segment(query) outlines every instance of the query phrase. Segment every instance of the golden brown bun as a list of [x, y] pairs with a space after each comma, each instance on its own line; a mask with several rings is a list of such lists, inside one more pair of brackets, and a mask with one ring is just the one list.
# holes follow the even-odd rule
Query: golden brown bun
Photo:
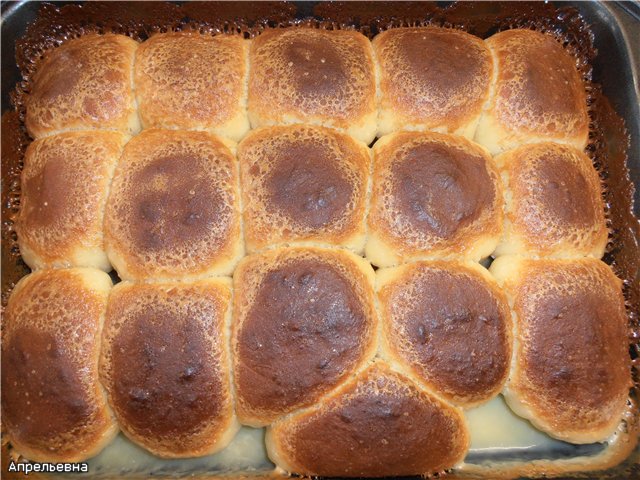
[[267, 30], [253, 40], [250, 52], [250, 70], [248, 93], [248, 112], [252, 127], [296, 123], [311, 123], [337, 128], [368, 144], [374, 139], [377, 127], [376, 85], [372, 46], [368, 39], [359, 32], [344, 30], [328, 30], [294, 27]]
[[511, 315], [506, 298], [486, 269], [476, 263], [430, 261], [377, 270], [376, 280], [383, 330], [383, 351], [386, 357], [398, 364], [412, 376], [451, 402], [461, 406], [470, 407], [489, 400], [501, 391], [509, 372], [512, 348]]
[[505, 189], [506, 209], [505, 233], [496, 251], [496, 255], [513, 254], [555, 256], [563, 257], [584, 256], [602, 257], [608, 240], [608, 230], [606, 224], [600, 179], [589, 158], [580, 151], [568, 146], [548, 142], [523, 146], [496, 157], [495, 161], [501, 173]]
[[108, 34], [103, 35], [87, 34], [80, 38], [70, 40], [47, 53], [32, 79], [31, 93], [26, 100], [26, 113], [25, 124], [30, 135], [35, 139], [68, 130], [87, 130], [99, 129], [114, 130], [128, 134], [136, 134], [140, 129], [133, 89], [133, 61], [138, 44], [130, 38], [122, 35]]
[[103, 234], [104, 209], [112, 176], [124, 145], [128, 137], [115, 132], [84, 131], [64, 133], [32, 142], [26, 151], [21, 180], [21, 207], [16, 226], [21, 254], [25, 262], [33, 269], [52, 267], [93, 267], [108, 271], [112, 269], [104, 249]]
[[233, 411], [228, 344], [228, 325], [230, 318], [231, 280], [222, 278], [183, 283], [135, 284], [124, 282], [114, 287], [109, 303], [103, 338], [101, 365], [101, 378], [109, 394], [109, 401], [122, 429], [129, 438], [158, 456], [169, 458], [195, 457], [213, 453], [227, 446], [239, 428]]
[[589, 128], [585, 85], [576, 67], [574, 58], [550, 35], [526, 29], [514, 29], [497, 33], [485, 41], [493, 56], [495, 69], [491, 96], [476, 130], [475, 141], [487, 147], [493, 155], [513, 148], [525, 143], [533, 143], [547, 140], [569, 144], [581, 150], [587, 145]]
[[433, 27], [394, 28], [377, 35], [373, 41], [380, 86], [380, 110], [378, 122], [378, 137], [399, 130], [427, 130], [462, 135], [472, 140], [483, 107], [488, 98], [492, 76], [493, 64], [491, 54], [481, 39], [459, 30]]
[[98, 365], [101, 333], [107, 301], [112, 284], [108, 274], [98, 270], [81, 268], [59, 270], [41, 270], [25, 277], [15, 286], [4, 313], [2, 339], [2, 417], [3, 429], [16, 451], [30, 460], [41, 462], [79, 462], [95, 455], [115, 437], [117, 429], [98, 378]]
[[591, 443], [606, 440], [621, 422], [625, 410], [631, 382], [628, 348], [627, 321], [621, 281], [615, 276], [607, 265], [595, 259], [555, 260], [551, 259], [539, 260], [525, 259], [513, 256], [497, 258], [490, 270], [503, 286], [511, 302], [516, 321], [514, 364], [504, 394], [508, 404], [519, 415], [528, 419], [539, 429], [556, 438], [573, 443]]
[[377, 361], [365, 371], [313, 407], [280, 420], [268, 429], [266, 440], [269, 457], [280, 468], [303, 475], [330, 477], [388, 477], [430, 474], [452, 467], [463, 459], [468, 449], [469, 437], [462, 412], [440, 400], [402, 375], [393, 371], [382, 362]]
[[136, 54], [135, 69], [135, 85], [141, 121], [144, 128], [158, 128], [204, 130], [235, 140], [242, 138], [250, 128], [246, 110], [246, 88], [248, 69], [248, 41], [239, 36], [225, 35], [213, 36], [190, 32], [171, 32], [155, 35], [141, 44]]
[[242, 239], [239, 186], [237, 163], [227, 143], [209, 133], [151, 129], [142, 132], [127, 144], [115, 173], [105, 215], [105, 241], [107, 253], [112, 264], [122, 279], [161, 279], [202, 277], [214, 274], [229, 275], [245, 251]]
[[368, 222], [369, 232], [365, 250], [367, 258], [378, 267], [391, 266], [413, 259], [428, 258], [465, 258], [477, 261], [493, 252], [502, 233], [502, 192], [499, 177], [491, 159], [485, 149], [461, 137], [427, 132], [399, 132], [380, 138], [373, 147], [374, 159], [373, 188]]
[[245, 238], [247, 250], [251, 253], [273, 244], [297, 242], [326, 243], [345, 246], [359, 253], [363, 250], [365, 239], [365, 220], [371, 158], [366, 145], [353, 139], [347, 135], [328, 128], [305, 125], [266, 127], [252, 132], [238, 145], [244, 212]]
[[312, 248], [280, 248], [247, 257], [240, 263], [234, 274], [234, 311], [232, 345], [238, 417], [242, 423], [253, 426], [263, 426], [298, 408], [309, 405], [344, 381], [374, 355], [376, 347], [377, 319], [375, 310], [373, 289], [374, 273], [370, 265], [361, 258], [345, 250]]

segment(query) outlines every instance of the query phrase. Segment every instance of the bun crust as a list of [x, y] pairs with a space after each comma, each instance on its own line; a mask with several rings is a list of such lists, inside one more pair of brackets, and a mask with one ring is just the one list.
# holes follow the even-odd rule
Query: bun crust
[[224, 35], [213, 36], [186, 32], [170, 32], [153, 36], [141, 44], [136, 54], [135, 69], [135, 83], [141, 121], [144, 128], [158, 128], [204, 130], [235, 140], [242, 138], [250, 128], [246, 112], [246, 87], [248, 71], [248, 54], [249, 42], [240, 36]]
[[575, 59], [550, 35], [526, 29], [513, 29], [498, 33], [486, 40], [487, 47], [491, 50], [496, 70], [493, 86], [493, 92], [476, 131], [475, 140], [486, 147], [493, 155], [508, 150], [525, 143], [534, 143], [547, 140], [571, 145], [580, 150], [584, 149], [588, 141], [589, 123], [585, 85], [576, 68]]
[[398, 132], [384, 137], [377, 141], [373, 149], [374, 157], [373, 188], [368, 224], [369, 232], [365, 253], [370, 262], [380, 267], [391, 266], [413, 259], [428, 258], [465, 258], [477, 261], [493, 252], [502, 232], [502, 191], [498, 175], [491, 158], [483, 148], [461, 137], [427, 132]]
[[502, 175], [506, 196], [506, 220], [505, 235], [496, 250], [496, 255], [515, 254], [569, 257], [576, 256], [590, 256], [601, 259], [605, 251], [608, 237], [600, 179], [589, 158], [580, 151], [568, 146], [548, 142], [523, 146], [498, 156], [495, 160]]
[[268, 429], [266, 441], [270, 458], [285, 471], [311, 476], [334, 477], [388, 477], [430, 474], [453, 466], [462, 460], [468, 449], [469, 437], [462, 412], [438, 399], [422, 388], [380, 362], [376, 363], [309, 410], [303, 411], [279, 421]]
[[266, 30], [253, 40], [250, 53], [251, 68], [248, 92], [248, 112], [252, 127], [294, 123], [309, 123], [337, 128], [368, 144], [374, 139], [377, 127], [376, 85], [372, 46], [368, 39], [360, 33], [347, 30], [331, 30], [292, 27]]
[[378, 34], [372, 42], [375, 53], [380, 84], [380, 112], [378, 128], [378, 137], [398, 130], [427, 130], [462, 135], [472, 140], [483, 107], [488, 98], [492, 76], [493, 63], [491, 54], [482, 39], [459, 30], [433, 27], [393, 28]]
[[[220, 454], [220, 467], [244, 448], [260, 453], [242, 434], [230, 445], [241, 426], [265, 428], [267, 453], [279, 473], [319, 478], [355, 478], [527, 473], [521, 462], [497, 466], [477, 461], [482, 437], [472, 451], [464, 413], [502, 394], [512, 411], [552, 437], [572, 444], [608, 443], [586, 464], [601, 469], [621, 458], [636, 445], [628, 420], [634, 376], [629, 351], [627, 291], [603, 259], [609, 235], [603, 183], [586, 151], [590, 136], [589, 71], [550, 28], [504, 30], [485, 40], [457, 29], [404, 20], [372, 23], [350, 7], [328, 22], [310, 18], [300, 22], [263, 21], [262, 15], [206, 21], [220, 10], [216, 5], [165, 25], [143, 22], [121, 36], [98, 24], [61, 37], [37, 59], [29, 47], [18, 63], [34, 62], [18, 89], [26, 132], [34, 139], [25, 152], [15, 229], [20, 253], [32, 272], [14, 287], [0, 327], [2, 433], [20, 457], [39, 462], [80, 462], [98, 454], [119, 432], [157, 458], [183, 459]], [[586, 468], [580, 458], [541, 458], [528, 470], [548, 475]], [[493, 402], [477, 414], [483, 421], [504, 420]]]
[[512, 334], [511, 315], [506, 298], [486, 269], [475, 263], [440, 262], [434, 261], [415, 263], [377, 271], [377, 287], [383, 330], [383, 354], [431, 389], [455, 404], [470, 407], [489, 400], [500, 392], [507, 378], [511, 359]]
[[71, 40], [48, 52], [33, 78], [31, 92], [27, 98], [25, 124], [30, 135], [35, 139], [68, 130], [90, 130], [97, 129], [114, 130], [128, 134], [136, 134], [140, 129], [133, 89], [133, 62], [138, 43], [126, 36], [111, 34], [100, 35], [89, 34]]
[[26, 276], [16, 285], [4, 313], [2, 339], [2, 417], [3, 427], [16, 451], [30, 460], [40, 462], [80, 462], [95, 455], [114, 438], [118, 430], [108, 406], [98, 378], [98, 364], [101, 333], [107, 301], [112, 284], [108, 274], [94, 269], [74, 268], [61, 270], [42, 270]]
[[345, 246], [359, 253], [364, 248], [365, 234], [365, 220], [370, 166], [371, 162], [368, 147], [346, 135], [328, 128], [305, 125], [292, 125], [276, 127], [266, 127], [252, 132], [238, 147], [241, 175], [241, 188], [243, 195], [245, 235], [248, 251], [253, 252], [273, 244], [297, 242], [325, 243]]
[[21, 207], [16, 227], [21, 254], [25, 262], [33, 269], [79, 266], [98, 268], [107, 271], [112, 269], [105, 252], [103, 238], [103, 227], [104, 211], [111, 179], [127, 137], [115, 132], [84, 131], [64, 133], [32, 142], [26, 150], [21, 180]]
[[103, 338], [101, 365], [101, 378], [109, 394], [109, 399], [121, 427], [128, 437], [156, 455], [167, 458], [183, 458], [211, 454], [225, 447], [240, 428], [233, 413], [227, 328], [230, 317], [231, 285], [230, 279], [208, 279], [189, 283], [135, 284], [124, 282], [115, 287], [110, 298]]
[[122, 279], [147, 279], [196, 278], [216, 274], [229, 275], [245, 251], [242, 239], [239, 185], [237, 165], [229, 144], [206, 132], [159, 130], [151, 129], [143, 132], [128, 143], [116, 170], [105, 214], [105, 237], [107, 253], [112, 264]]
[[516, 350], [510, 378], [504, 393], [508, 404], [517, 414], [528, 419], [539, 429], [556, 438], [573, 443], [589, 443], [605, 441], [619, 425], [622, 419], [631, 385], [630, 364], [628, 353], [627, 319], [620, 281], [606, 264], [595, 259], [553, 260], [536, 260], [505, 256], [492, 263], [491, 271], [503, 285], [511, 300], [516, 321]]
[[360, 368], [375, 354], [377, 327], [373, 288], [374, 272], [370, 265], [361, 258], [346, 251], [315, 248], [281, 248], [245, 258], [234, 273], [234, 310], [232, 348], [234, 355], [234, 377], [237, 399], [237, 411], [241, 422], [253, 426], [263, 426], [296, 409], [310, 405], [348, 378], [350, 374]]

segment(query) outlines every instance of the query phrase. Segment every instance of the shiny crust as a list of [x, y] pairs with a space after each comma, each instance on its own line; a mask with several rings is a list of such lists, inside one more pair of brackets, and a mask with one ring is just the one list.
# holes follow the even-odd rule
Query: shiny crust
[[345, 246], [361, 254], [365, 240], [365, 220], [370, 167], [371, 163], [370, 154], [366, 145], [332, 129], [306, 125], [267, 127], [252, 132], [238, 145], [244, 212], [244, 228], [247, 250], [251, 253], [270, 245], [295, 242], [325, 243]]
[[52, 267], [93, 267], [108, 271], [112, 269], [104, 250], [103, 237], [103, 221], [109, 186], [116, 166], [127, 137], [115, 132], [92, 132], [86, 131], [65, 133], [32, 142], [26, 151], [21, 179], [21, 207], [16, 226], [21, 254], [25, 262], [33, 269]]
[[31, 94], [26, 98], [26, 112], [25, 123], [30, 136], [37, 138], [67, 130], [107, 129], [135, 135], [140, 129], [133, 89], [132, 73], [134, 57], [138, 44], [127, 36], [110, 34], [100, 35], [89, 34], [71, 40], [47, 53], [32, 80]]
[[462, 412], [438, 399], [429, 392], [380, 362], [375, 363], [320, 403], [305, 411], [299, 412], [276, 423], [268, 429], [266, 441], [269, 455], [276, 465], [288, 472], [329, 477], [388, 477], [430, 474], [452, 467], [462, 460], [468, 449], [469, 437]]
[[501, 173], [505, 190], [506, 206], [505, 234], [496, 250], [496, 255], [511, 254], [558, 256], [589, 256], [600, 258], [604, 253], [608, 237], [600, 179], [590, 159], [580, 151], [568, 146], [548, 142], [523, 146], [498, 156], [495, 160]]
[[566, 260], [534, 260], [505, 255], [496, 260], [490, 270], [503, 286], [511, 302], [516, 322], [516, 351], [509, 380], [504, 392], [505, 398], [515, 413], [528, 419], [539, 429], [556, 438], [574, 443], [592, 443], [606, 440], [617, 428], [623, 417], [631, 384], [627, 331], [627, 320], [621, 282], [604, 263], [594, 259]]
[[589, 122], [585, 85], [576, 68], [576, 61], [553, 36], [527, 29], [511, 29], [494, 35], [485, 41], [493, 56], [496, 71], [490, 99], [476, 130], [475, 141], [487, 147], [492, 154], [511, 149], [523, 143], [532, 143], [547, 140], [569, 144], [581, 150], [586, 146], [588, 140]]
[[248, 91], [248, 112], [252, 127], [293, 123], [311, 123], [337, 128], [368, 144], [375, 138], [377, 126], [376, 85], [372, 46], [368, 39], [360, 33], [347, 30], [328, 30], [295, 27], [280, 29], [267, 29], [253, 40], [249, 56], [251, 66]]
[[228, 444], [239, 428], [233, 411], [227, 329], [230, 318], [231, 284], [230, 279], [208, 279], [190, 283], [134, 284], [125, 281], [114, 287], [109, 303], [103, 338], [101, 362], [101, 378], [109, 395], [109, 401], [121, 427], [128, 437], [156, 455], [167, 458], [181, 458], [207, 455], [220, 450]]
[[491, 54], [482, 39], [459, 30], [433, 27], [395, 28], [381, 33], [375, 37], [373, 43], [379, 80], [380, 109], [378, 124], [378, 137], [398, 130], [429, 130], [445, 133], [460, 134], [472, 140], [483, 107], [488, 98], [493, 70], [493, 63]]
[[226, 35], [213, 36], [187, 32], [172, 32], [155, 35], [140, 45], [136, 55], [134, 77], [141, 121], [144, 128], [160, 128], [205, 130], [235, 140], [242, 138], [250, 128], [246, 111], [246, 87], [248, 71], [247, 61], [249, 42], [240, 36]]
[[473, 262], [460, 263], [432, 261], [409, 264], [399, 267], [377, 270], [376, 281], [382, 323], [384, 355], [426, 386], [457, 405], [471, 407], [491, 399], [501, 391], [509, 372], [512, 351], [511, 314], [506, 298], [486, 269]]
[[115, 173], [105, 215], [105, 240], [107, 253], [112, 264], [122, 279], [146, 279], [196, 278], [214, 274], [230, 274], [238, 260], [244, 255], [244, 245], [242, 240], [239, 185], [237, 163], [230, 149], [231, 145], [208, 133], [153, 129], [144, 131], [127, 144]]
[[[297, 412], [293, 414], [295, 415], [293, 416], [297, 416], [301, 414]], [[398, 367], [399, 366], [394, 364], [393, 368], [397, 369]], [[439, 393], [435, 392], [433, 392], [437, 395], [441, 395]], [[415, 376], [413, 376], [413, 380], [415, 381]], [[337, 387], [340, 388], [344, 388], [344, 384], [343, 387]], [[612, 450], [613, 448], [609, 449], [606, 450]], [[314, 409], [315, 409], [315, 407], [311, 408]], [[328, 395], [332, 395], [331, 393]], [[410, 128], [412, 127], [407, 127]], [[458, 133], [460, 133], [459, 131]], [[359, 368], [361, 368], [360, 366]], [[516, 408], [515, 406], [514, 408]], [[304, 413], [306, 413], [305, 411]]]
[[368, 238], [365, 252], [369, 261], [380, 267], [391, 266], [413, 259], [428, 258], [462, 258], [477, 260], [492, 253], [499, 240], [502, 230], [503, 208], [502, 190], [497, 170], [485, 149], [461, 137], [427, 132], [399, 132], [380, 138], [373, 148], [374, 160], [372, 196], [368, 222]]
[[2, 416], [3, 430], [18, 453], [33, 461], [46, 462], [79, 462], [96, 455], [117, 434], [117, 426], [108, 407], [104, 393], [98, 379], [98, 363], [101, 332], [111, 281], [106, 273], [92, 269], [75, 268], [62, 270], [43, 270], [24, 277], [15, 287], [4, 313], [2, 337]]
[[373, 291], [374, 271], [362, 258], [345, 251], [315, 248], [282, 248], [247, 257], [239, 265], [234, 274], [234, 303], [232, 329], [232, 344], [237, 411], [241, 422], [253, 426], [262, 426], [298, 408], [310, 405], [344, 381], [374, 355], [377, 343], [377, 321]]

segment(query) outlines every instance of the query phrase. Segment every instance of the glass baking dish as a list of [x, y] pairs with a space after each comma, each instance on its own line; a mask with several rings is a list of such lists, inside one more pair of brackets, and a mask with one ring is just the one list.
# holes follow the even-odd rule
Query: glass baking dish
[[[635, 196], [635, 215], [640, 214], [640, 126], [638, 70], [640, 27], [640, 6], [630, 3], [564, 2], [560, 5], [498, 2], [353, 2], [346, 3], [286, 2], [194, 2], [190, 5], [144, 2], [123, 2], [95, 3], [88, 8], [65, 2], [43, 8], [40, 2], [2, 2], [2, 209], [2, 302], [4, 306], [12, 285], [28, 271], [17, 254], [10, 220], [16, 209], [19, 167], [26, 138], [19, 128], [20, 119], [9, 99], [22, 75], [16, 64], [16, 48], [18, 44], [18, 60], [24, 64], [26, 53], [37, 54], [20, 43], [27, 31], [26, 45], [34, 42], [34, 35], [43, 34], [48, 23], [53, 26], [44, 43], [60, 38], [66, 25], [77, 24], [134, 33], [142, 38], [153, 28], [181, 25], [192, 22], [207, 30], [240, 31], [251, 36], [265, 26], [287, 25], [298, 22], [351, 25], [371, 37], [381, 28], [430, 22], [461, 27], [485, 38], [504, 26], [539, 26], [556, 31], [575, 44], [593, 68], [592, 82], [603, 87], [593, 89], [592, 110], [597, 132], [592, 151], [606, 173], [607, 196], [614, 235], [612, 246], [605, 259], [625, 281], [633, 339], [638, 342], [638, 308], [640, 304], [639, 251], [640, 226], [631, 213]], [[607, 444], [574, 445], [552, 439], [509, 411], [501, 396], [486, 404], [466, 412], [472, 439], [471, 448], [463, 464], [446, 475], [450, 478], [485, 478], [538, 477], [542, 475], [571, 475], [575, 478], [640, 478], [640, 449], [628, 452], [638, 434], [638, 403], [630, 407], [626, 429]], [[274, 477], [280, 475], [268, 460], [263, 444], [264, 430], [243, 427], [230, 446], [217, 455], [187, 460], [161, 460], [128, 441], [122, 434], [98, 456], [88, 461], [89, 473], [83, 475], [93, 478], [142, 478], [157, 476], [212, 478], [221, 475], [233, 477]], [[631, 399], [637, 403], [638, 353], [632, 346], [636, 387]], [[12, 452], [3, 444], [2, 453], [3, 475]], [[616, 464], [626, 458], [623, 462], [609, 470], [579, 473]], [[20, 95], [14, 96], [15, 103], [20, 111]], [[24, 478], [19, 474], [9, 474], [8, 478]], [[587, 45], [592, 37], [594, 46]]]

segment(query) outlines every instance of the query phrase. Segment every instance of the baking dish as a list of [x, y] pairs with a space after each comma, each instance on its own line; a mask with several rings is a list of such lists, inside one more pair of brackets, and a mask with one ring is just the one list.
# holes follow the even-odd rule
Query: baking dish
[[[183, 22], [182, 7], [194, 19], [215, 29], [242, 29], [247, 26], [254, 29], [302, 20], [312, 15], [320, 22], [354, 25], [368, 35], [387, 25], [420, 23], [431, 19], [471, 29], [482, 37], [495, 32], [497, 23], [519, 25], [540, 24], [574, 38], [587, 57], [598, 51], [592, 62], [594, 83], [600, 84], [613, 109], [609, 108], [606, 100], [595, 91], [593, 113], [601, 133], [593, 147], [597, 158], [609, 158], [603, 169], [607, 173], [608, 199], [614, 234], [613, 246], [605, 259], [614, 265], [618, 274], [625, 279], [632, 321], [637, 329], [638, 279], [637, 221], [629, 214], [632, 184], [640, 185], [639, 161], [640, 123], [637, 75], [632, 39], [639, 36], [638, 20], [633, 16], [638, 6], [579, 2], [557, 9], [550, 5], [447, 4], [442, 7], [433, 3], [318, 4], [301, 2], [294, 4], [263, 3], [256, 9], [217, 3], [179, 7], [169, 4], [138, 4], [134, 7], [117, 2], [106, 6], [98, 4], [92, 6], [89, 15], [95, 24], [108, 25], [122, 13], [131, 21], [123, 29], [131, 28], [143, 32], [157, 24], [171, 25]], [[12, 154], [11, 144], [24, 141], [3, 112], [10, 110], [9, 95], [19, 78], [14, 59], [14, 45], [24, 33], [26, 26], [37, 19], [64, 20], [66, 14], [61, 7], [49, 7], [45, 13], [38, 12], [40, 5], [35, 2], [7, 2], [3, 4], [2, 90], [3, 114], [3, 304], [12, 285], [27, 269], [19, 261], [11, 238], [11, 212], [15, 209], [16, 177], [21, 149]], [[603, 464], [615, 463], [629, 452], [593, 445], [579, 447], [526, 436], [519, 445], [505, 448], [477, 441], [467, 459], [472, 466], [453, 473], [449, 477], [476, 475], [485, 477], [535, 475], [588, 468], [596, 455]], [[195, 460], [184, 462], [155, 462], [155, 467], [144, 462], [152, 458], [127, 444], [123, 455], [119, 449], [126, 440], [121, 438], [90, 466], [92, 476], [100, 472], [107, 476], [126, 474], [133, 476], [194, 474], [205, 476], [220, 472], [220, 468], [214, 468], [219, 459]], [[269, 473], [273, 467], [258, 455], [237, 466], [238, 473]], [[247, 444], [260, 439], [261, 432], [245, 429], [237, 438], [233, 448], [247, 451]], [[638, 473], [638, 451], [625, 464], [612, 471], [611, 475], [625, 475], [629, 478]], [[471, 414], [471, 422], [477, 422], [479, 432], [489, 415], [487, 411]], [[625, 148], [629, 139], [629, 177], [623, 166]], [[64, 31], [64, 27], [54, 23], [49, 41]], [[506, 411], [499, 400], [486, 407], [501, 412]], [[593, 34], [594, 50], [588, 47], [589, 34]], [[126, 452], [134, 452], [135, 458], [127, 463]], [[513, 424], [507, 424], [508, 434], [514, 438]], [[623, 119], [629, 133], [628, 137], [616, 113]], [[603, 473], [594, 473], [595, 478], [601, 478]]]

